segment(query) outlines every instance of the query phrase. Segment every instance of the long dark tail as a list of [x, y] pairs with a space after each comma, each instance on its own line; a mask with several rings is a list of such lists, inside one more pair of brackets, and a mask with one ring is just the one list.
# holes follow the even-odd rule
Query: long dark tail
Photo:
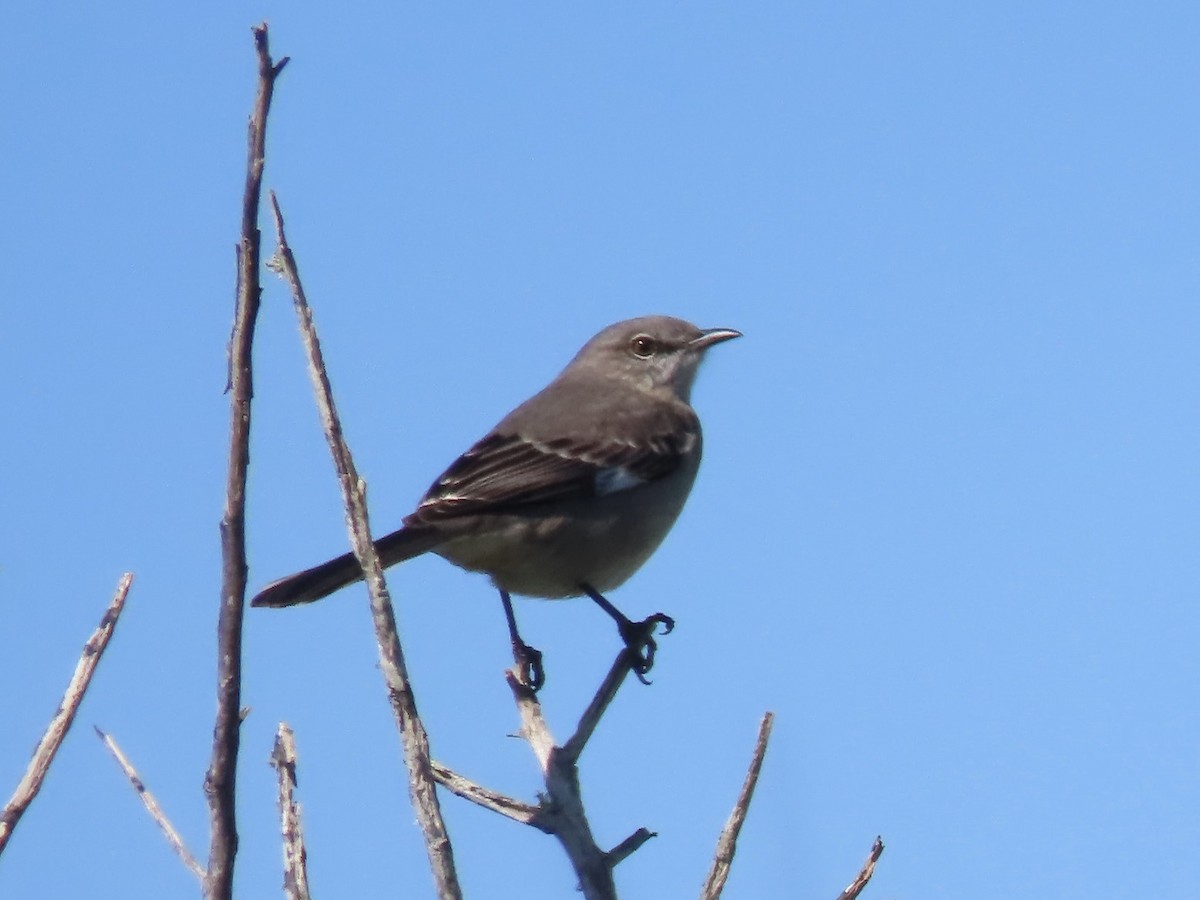
[[[251, 600], [251, 607], [286, 607], [316, 601], [363, 578], [362, 570], [353, 553], [347, 553], [319, 565], [275, 581], [268, 585]], [[434, 531], [418, 528], [402, 528], [377, 540], [374, 545], [385, 568], [415, 557], [437, 546], [441, 539]]]

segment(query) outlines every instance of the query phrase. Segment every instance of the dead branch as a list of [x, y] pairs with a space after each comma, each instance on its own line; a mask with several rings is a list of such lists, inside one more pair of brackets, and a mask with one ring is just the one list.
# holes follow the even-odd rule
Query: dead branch
[[310, 900], [306, 866], [307, 858], [299, 806], [294, 799], [294, 791], [297, 785], [296, 769], [297, 759], [293, 732], [286, 723], [280, 723], [271, 757], [271, 764], [277, 773], [279, 793], [278, 802], [281, 818], [284, 866], [284, 891], [289, 900]]
[[768, 711], [762, 718], [752, 758], [738, 798], [717, 843], [713, 863], [701, 892], [701, 900], [717, 900], [723, 891], [736, 849], [736, 844], [749, 807], [762, 765], [773, 724], [774, 714]]
[[555, 836], [562, 845], [579, 880], [579, 888], [587, 900], [616, 900], [613, 869], [656, 834], [641, 827], [609, 851], [602, 850], [594, 840], [582, 801], [577, 765], [578, 758], [606, 710], [631, 670], [632, 657], [624, 648], [614, 662], [581, 718], [574, 735], [561, 747], [557, 745], [544, 719], [536, 693], [520, 679], [521, 661], [505, 674], [522, 720], [521, 736], [530, 744], [542, 772], [546, 790], [537, 806], [526, 804], [473, 782], [445, 767], [434, 763], [434, 774], [438, 781], [454, 793], [480, 806]]
[[[529, 743], [541, 768], [546, 788], [538, 806], [531, 806], [482, 786], [435, 762], [434, 774], [439, 783], [466, 800], [554, 836], [560, 841], [579, 879], [579, 889], [587, 900], [616, 900], [613, 869], [657, 834], [641, 827], [609, 851], [602, 851], [594, 840], [582, 801], [577, 764], [578, 757], [631, 669], [631, 656], [624, 649], [614, 662], [585, 711], [573, 736], [564, 746], [557, 746], [542, 714], [537, 694], [520, 679], [521, 661], [505, 674], [522, 720], [521, 736]], [[722, 892], [736, 848], [736, 843], [756, 786], [774, 719], [773, 712], [763, 715], [749, 768], [733, 810], [718, 841], [714, 860], [700, 900], [717, 900]]]
[[217, 675], [217, 705], [211, 760], [203, 783], [210, 810], [210, 847], [204, 896], [211, 900], [230, 900], [238, 841], [235, 804], [236, 773], [240, 726], [242, 632], [247, 574], [245, 547], [245, 495], [251, 415], [252, 385], [251, 348], [260, 299], [260, 233], [257, 226], [265, 152], [265, 131], [275, 80], [288, 61], [286, 57], [273, 64], [269, 53], [267, 24], [263, 23], [253, 29], [258, 65], [258, 92], [249, 125], [247, 173], [243, 199], [241, 240], [238, 246], [237, 298], [229, 349], [227, 390], [231, 395], [230, 445], [225, 507], [220, 527], [223, 565], [218, 634]]
[[539, 807], [538, 827], [554, 835], [562, 845], [579, 880], [579, 888], [587, 900], [616, 900], [613, 867], [643, 844], [652, 834], [643, 828], [610, 852], [603, 851], [595, 842], [582, 800], [576, 760], [605, 710], [630, 671], [630, 657], [624, 649], [614, 663], [584, 715], [575, 735], [568, 743], [569, 750], [557, 746], [543, 716], [536, 693], [520, 681], [517, 668], [505, 673], [522, 721], [522, 734], [533, 750], [542, 772], [546, 790]]
[[381, 669], [387, 683], [389, 698], [401, 737], [409, 776], [410, 796], [425, 838], [426, 848], [440, 898], [461, 898], [452, 847], [441, 813], [431, 763], [427, 733], [419, 717], [397, 631], [393, 607], [370, 532], [364, 483], [358, 476], [348, 447], [344, 438], [312, 318], [292, 252], [286, 241], [283, 218], [273, 192], [271, 198], [279, 247], [273, 262], [291, 287], [322, 422], [338, 474], [355, 555], [363, 567], [379, 649]]
[[111, 638], [125, 602], [133, 577], [132, 573], [126, 573], [120, 580], [115, 594], [96, 629], [85, 644], [63, 698], [36, 748], [24, 774], [10, 799], [0, 814], [0, 854], [4, 850], [18, 822], [39, 792], [50, 767], [73, 721], [97, 666]]
[[449, 791], [480, 806], [524, 824], [546, 829], [538, 823], [538, 807], [527, 804], [508, 796], [485, 787], [460, 775], [436, 761], [432, 761], [431, 766], [435, 780]]
[[852, 883], [840, 894], [838, 900], [855, 900], [866, 886], [873, 875], [876, 864], [882, 854], [884, 847], [881, 837], [877, 837], [861, 870]]
[[602, 717], [631, 670], [631, 654], [627, 650], [617, 657], [582, 716], [572, 737], [562, 746], [561, 753], [564, 760], [575, 764]]
[[605, 854], [610, 869], [614, 867], [633, 853], [649, 840], [658, 836], [656, 832], [652, 832], [643, 827], [641, 827]]
[[514, 669], [507, 673], [508, 683], [518, 707], [522, 723], [522, 735], [531, 746], [542, 770], [546, 791], [541, 804], [541, 821], [562, 845], [579, 880], [579, 888], [587, 900], [616, 900], [615, 884], [607, 856], [596, 844], [583, 805], [577, 767], [560, 752], [542, 715], [540, 704], [534, 692], [520, 681]]
[[159, 805], [156, 798], [149, 790], [132, 764], [112, 737], [97, 726], [93, 726], [96, 733], [114, 758], [138, 795], [147, 811], [163, 833], [172, 848], [184, 864], [197, 878], [203, 886], [206, 873], [205, 869], [188, 849], [180, 835]]

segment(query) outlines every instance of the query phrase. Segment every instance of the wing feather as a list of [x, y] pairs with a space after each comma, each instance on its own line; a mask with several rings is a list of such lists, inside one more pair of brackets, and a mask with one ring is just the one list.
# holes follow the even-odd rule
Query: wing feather
[[457, 459], [431, 487], [406, 525], [480, 512], [508, 512], [539, 503], [587, 498], [637, 486], [670, 475], [694, 448], [698, 435], [690, 430], [662, 433], [642, 442], [572, 438], [537, 441], [514, 434], [490, 433]]

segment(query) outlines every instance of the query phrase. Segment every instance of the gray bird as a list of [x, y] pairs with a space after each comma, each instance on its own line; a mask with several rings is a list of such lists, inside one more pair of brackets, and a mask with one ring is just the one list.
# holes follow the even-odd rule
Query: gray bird
[[[376, 550], [385, 568], [430, 551], [465, 569], [487, 573], [500, 593], [522, 679], [536, 690], [544, 680], [540, 653], [519, 638], [509, 594], [546, 598], [589, 596], [614, 619], [629, 650], [630, 666], [642, 681], [654, 662], [656, 625], [670, 632], [674, 620], [660, 612], [641, 622], [631, 622], [602, 595], [624, 583], [656, 550], [676, 520], [690, 492], [701, 460], [701, 425], [689, 402], [693, 380], [708, 348], [741, 335], [727, 327], [705, 330], [671, 316], [649, 316], [616, 323], [597, 333], [547, 387], [511, 412], [439, 476], [401, 528], [376, 540]], [[252, 606], [283, 607], [315, 601], [364, 577], [355, 556], [349, 553], [271, 583], [252, 600]]]

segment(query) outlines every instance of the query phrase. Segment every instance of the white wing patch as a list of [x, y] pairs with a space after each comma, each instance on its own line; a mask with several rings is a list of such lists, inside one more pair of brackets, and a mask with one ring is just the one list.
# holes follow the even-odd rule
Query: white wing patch
[[645, 479], [639, 477], [626, 468], [617, 466], [601, 469], [595, 474], [595, 493], [600, 496], [615, 493], [633, 488], [646, 483]]

